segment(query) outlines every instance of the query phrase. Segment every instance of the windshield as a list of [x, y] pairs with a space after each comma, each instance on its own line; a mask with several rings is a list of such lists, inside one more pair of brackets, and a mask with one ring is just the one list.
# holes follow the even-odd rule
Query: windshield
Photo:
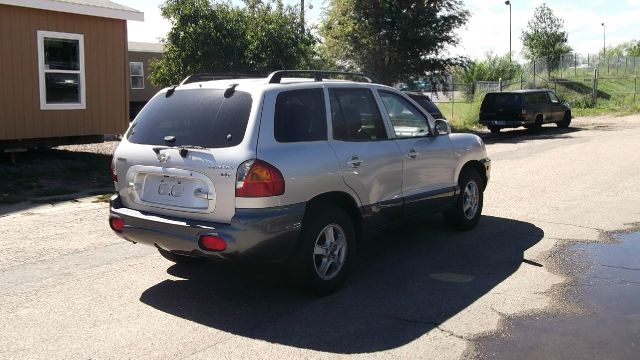
[[158, 95], [150, 101], [135, 119], [127, 138], [131, 142], [141, 144], [175, 146], [184, 146], [188, 145], [209, 148], [219, 148], [236, 146], [242, 142], [246, 130], [252, 103], [251, 97], [248, 93], [236, 91], [225, 97], [225, 90], [197, 89], [177, 90], [167, 98], [165, 94]]

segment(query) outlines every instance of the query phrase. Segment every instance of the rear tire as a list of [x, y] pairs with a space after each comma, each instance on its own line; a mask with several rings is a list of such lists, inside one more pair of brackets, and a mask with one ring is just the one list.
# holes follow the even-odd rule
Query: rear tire
[[177, 264], [193, 264], [201, 262], [203, 260], [202, 258], [194, 257], [183, 255], [176, 254], [158, 247], [159, 253], [166, 259], [173, 262]]
[[481, 216], [483, 205], [483, 193], [484, 185], [481, 177], [477, 170], [470, 168], [465, 168], [460, 175], [458, 183], [462, 193], [457, 198], [454, 207], [444, 213], [445, 219], [452, 228], [459, 230], [469, 230], [476, 226]]
[[352, 221], [348, 214], [342, 209], [333, 207], [323, 207], [319, 208], [311, 208], [305, 216], [297, 248], [289, 263], [289, 273], [296, 284], [307, 290], [320, 295], [325, 295], [334, 292], [340, 288], [347, 278], [350, 268], [355, 248], [355, 232]]
[[501, 132], [501, 128], [496, 126], [488, 126], [489, 131], [494, 134], [497, 134]]
[[537, 116], [535, 120], [535, 123], [531, 125], [527, 128], [530, 132], [535, 133], [539, 132], [541, 130], [543, 123], [543, 119], [541, 116]]
[[571, 122], [571, 116], [570, 112], [566, 112], [562, 121], [557, 122], [556, 124], [558, 128], [568, 128]]

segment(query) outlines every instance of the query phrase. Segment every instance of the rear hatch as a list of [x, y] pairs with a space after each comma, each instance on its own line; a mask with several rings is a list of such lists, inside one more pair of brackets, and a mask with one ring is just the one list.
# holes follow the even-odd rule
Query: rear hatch
[[487, 120], [520, 120], [523, 107], [521, 94], [517, 93], [510, 93], [507, 92], [503, 93], [490, 93], [486, 94], [480, 109], [480, 121]]
[[254, 125], [259, 114], [258, 101], [253, 101], [251, 93], [233, 88], [214, 89], [202, 88], [195, 84], [160, 93], [153, 98], [138, 115], [114, 154], [114, 163], [118, 179], [117, 188], [125, 207], [159, 215], [219, 222], [229, 222], [235, 212], [236, 171], [242, 162], [255, 157], [257, 133]]

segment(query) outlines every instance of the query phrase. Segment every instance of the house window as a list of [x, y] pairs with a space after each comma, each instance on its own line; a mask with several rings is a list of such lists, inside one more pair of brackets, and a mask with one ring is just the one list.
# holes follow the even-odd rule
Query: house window
[[130, 73], [131, 89], [144, 89], [144, 77], [143, 62], [130, 62]]
[[39, 82], [40, 92], [40, 109], [45, 110], [63, 110], [86, 109], [84, 50], [84, 35], [76, 34], [42, 31], [37, 32], [38, 40]]

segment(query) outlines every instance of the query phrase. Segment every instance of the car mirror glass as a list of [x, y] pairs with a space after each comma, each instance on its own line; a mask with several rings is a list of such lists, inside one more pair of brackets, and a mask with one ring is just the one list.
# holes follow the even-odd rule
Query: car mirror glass
[[446, 120], [442, 119], [436, 119], [435, 122], [435, 127], [436, 135], [447, 135], [451, 133], [451, 129], [450, 125]]

